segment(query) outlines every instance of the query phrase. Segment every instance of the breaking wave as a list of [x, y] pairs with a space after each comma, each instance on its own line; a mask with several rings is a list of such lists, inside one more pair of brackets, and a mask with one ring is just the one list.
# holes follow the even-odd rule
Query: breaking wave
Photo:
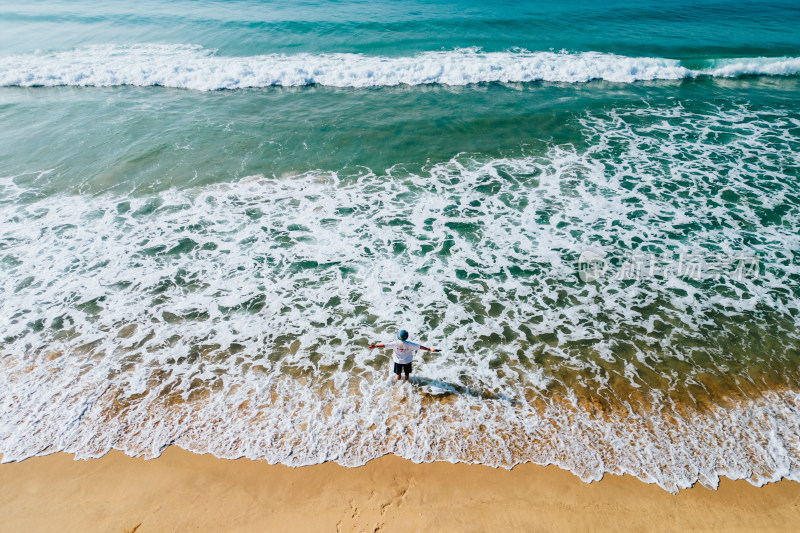
[[647, 57], [628, 57], [614, 54], [594, 52], [569, 53], [525, 51], [483, 52], [476, 48], [426, 52], [411, 56], [393, 57], [343, 53], [315, 54], [303, 53], [291, 55], [275, 54], [241, 57], [215, 55], [215, 51], [192, 45], [143, 44], [130, 46], [99, 45], [68, 51], [0, 57], [0, 86], [160, 86], [200, 90], [236, 89], [275, 86], [319, 85], [337, 87], [370, 87], [433, 84], [458, 86], [494, 82], [510, 83], [538, 81], [576, 83], [598, 80], [621, 83], [651, 80], [675, 80], [700, 76], [733, 77], [748, 75], [797, 75], [800, 71], [800, 58], [747, 58], [710, 61], [706, 68], [692, 69], [683, 66], [679, 60]]

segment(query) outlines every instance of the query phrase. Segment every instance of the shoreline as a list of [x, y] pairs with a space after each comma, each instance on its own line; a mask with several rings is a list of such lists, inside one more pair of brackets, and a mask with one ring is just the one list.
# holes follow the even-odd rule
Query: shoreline
[[509, 470], [471, 464], [440, 462], [417, 464], [390, 454], [376, 459], [361, 467], [347, 468], [332, 462], [295, 468], [246, 459], [221, 459], [171, 446], [157, 459], [147, 460], [113, 451], [100, 458], [77, 461], [65, 452], [0, 465], [0, 529], [11, 531], [92, 531], [144, 533], [170, 531], [432, 531], [457, 530], [555, 531], [625, 529], [672, 532], [676, 529], [790, 531], [800, 522], [800, 483], [784, 480], [757, 487], [746, 481], [722, 478], [717, 491], [698, 485], [675, 494], [627, 475], [606, 474], [600, 482], [586, 483], [573, 474], [557, 467], [523, 464]]

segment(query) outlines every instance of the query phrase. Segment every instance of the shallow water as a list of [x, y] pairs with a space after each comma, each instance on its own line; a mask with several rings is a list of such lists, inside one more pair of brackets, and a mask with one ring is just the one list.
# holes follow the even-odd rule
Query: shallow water
[[[354, 466], [389, 452], [419, 461], [450, 460], [509, 467], [521, 462], [555, 463], [591, 481], [606, 472], [629, 473], [672, 490], [699, 482], [715, 487], [721, 474], [758, 483], [799, 475], [800, 269], [800, 109], [797, 104], [800, 37], [790, 20], [799, 13], [793, 3], [769, 3], [754, 15], [749, 5], [701, 2], [667, 10], [639, 3], [559, 8], [533, 2], [490, 8], [478, 4], [410, 3], [217, 3], [116, 5], [34, 2], [24, 7], [1, 7], [0, 66], [0, 321], [0, 452], [5, 462], [64, 449], [86, 458], [117, 448], [154, 457], [170, 444], [225, 457], [247, 456], [296, 466], [331, 460]], [[412, 385], [390, 382], [390, 355], [366, 350], [369, 341], [392, 338], [399, 327], [444, 352], [418, 356]], [[595, 281], [579, 272], [580, 259], [593, 258], [603, 267]]]

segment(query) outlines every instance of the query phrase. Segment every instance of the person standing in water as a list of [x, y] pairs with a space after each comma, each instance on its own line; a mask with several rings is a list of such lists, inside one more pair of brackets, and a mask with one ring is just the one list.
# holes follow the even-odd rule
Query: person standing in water
[[408, 341], [409, 333], [405, 330], [401, 330], [397, 336], [397, 340], [384, 344], [371, 344], [367, 347], [371, 350], [375, 348], [393, 348], [394, 371], [399, 381], [401, 377], [401, 373], [405, 373], [405, 380], [408, 380], [412, 370], [412, 362], [414, 357], [414, 353], [418, 350], [422, 350], [434, 353], [442, 351], [438, 349], [433, 349], [414, 343]]

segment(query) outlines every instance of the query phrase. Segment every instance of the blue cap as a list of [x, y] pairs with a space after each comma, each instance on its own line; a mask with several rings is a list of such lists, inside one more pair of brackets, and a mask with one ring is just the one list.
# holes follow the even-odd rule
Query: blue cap
[[400, 330], [397, 335], [398, 339], [403, 340], [403, 341], [407, 340], [409, 335], [407, 331], [405, 330]]

